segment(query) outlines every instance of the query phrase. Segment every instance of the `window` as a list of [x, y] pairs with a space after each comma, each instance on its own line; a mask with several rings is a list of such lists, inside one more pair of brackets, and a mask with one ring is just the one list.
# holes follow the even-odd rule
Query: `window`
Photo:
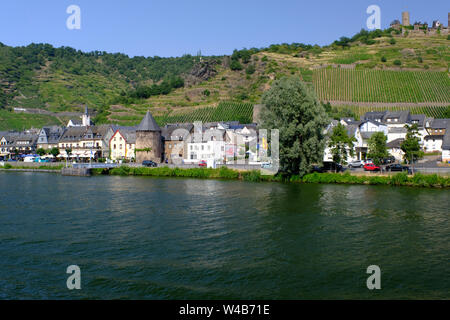
[[119, 149], [122, 149], [122, 144], [120, 144], [119, 147]]
[[116, 149], [116, 144], [114, 144], [114, 148], [112, 149]]

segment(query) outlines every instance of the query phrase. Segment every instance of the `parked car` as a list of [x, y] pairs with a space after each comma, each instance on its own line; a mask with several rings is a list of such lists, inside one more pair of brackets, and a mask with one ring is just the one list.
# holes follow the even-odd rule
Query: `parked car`
[[323, 165], [322, 170], [325, 171], [342, 172], [344, 172], [346, 169], [341, 165], [334, 162], [326, 161], [322, 163], [324, 164]]
[[388, 164], [395, 163], [396, 159], [394, 158], [396, 157], [390, 156], [386, 158], [385, 157], [382, 161], [382, 164]]
[[206, 167], [207, 166], [207, 162], [205, 160], [201, 160], [198, 165], [201, 167]]
[[366, 163], [364, 166], [364, 170], [367, 171], [380, 171], [381, 169], [380, 167], [372, 163]]
[[312, 168], [311, 172], [323, 173], [324, 172], [322, 168], [323, 167], [317, 166], [319, 165], [314, 165]]
[[144, 160], [142, 163], [143, 166], [148, 167], [157, 167], [157, 163], [153, 162], [155, 161], [149, 160]]
[[362, 168], [364, 166], [364, 162], [360, 160], [355, 160], [357, 161], [353, 161], [348, 164], [348, 167], [351, 168]]
[[409, 173], [410, 169], [408, 166], [403, 166], [400, 164], [392, 164], [385, 167], [386, 171], [397, 172], [408, 171]]
[[323, 161], [323, 166], [314, 165], [312, 168], [312, 172], [316, 172], [321, 173], [329, 171], [336, 172], [343, 172], [347, 169], [341, 165], [334, 162], [326, 161], [324, 163]]

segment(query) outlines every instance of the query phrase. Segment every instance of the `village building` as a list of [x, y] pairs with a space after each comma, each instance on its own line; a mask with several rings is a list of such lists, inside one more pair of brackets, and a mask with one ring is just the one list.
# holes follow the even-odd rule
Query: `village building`
[[208, 162], [208, 166], [213, 166], [216, 164], [220, 164], [225, 162], [225, 137], [226, 131], [223, 127], [219, 128], [216, 126], [210, 126], [207, 128], [201, 126], [197, 127], [194, 127], [194, 131], [188, 140], [187, 147], [187, 157], [183, 162], [193, 164], [202, 161]]
[[126, 160], [131, 161], [135, 159], [136, 131], [136, 127], [112, 127], [114, 132], [109, 141], [110, 159], [114, 161], [122, 160]]
[[448, 126], [445, 134], [443, 139], [442, 148], [442, 157], [441, 161], [444, 162], [450, 163], [450, 126]]
[[136, 129], [136, 162], [141, 163], [146, 160], [150, 160], [156, 163], [161, 163], [162, 153], [162, 141], [161, 130], [160, 128], [151, 114], [149, 110], [139, 125]]
[[51, 150], [53, 148], [58, 148], [58, 144], [59, 140], [64, 132], [64, 128], [62, 128], [58, 126], [51, 126], [49, 127], [43, 127], [40, 131], [38, 136], [37, 145], [37, 149]]
[[[80, 127], [71, 127], [66, 129], [58, 142], [58, 146], [60, 154], [58, 157], [67, 158], [77, 158], [81, 160], [104, 158], [109, 156], [109, 140], [112, 134], [112, 129], [110, 125], [102, 125], [98, 126], [92, 126], [88, 127], [84, 126]], [[68, 155], [66, 150], [72, 151]]]
[[398, 138], [387, 143], [386, 146], [389, 153], [391, 155], [397, 160], [395, 161], [400, 161], [403, 159], [404, 153], [401, 148], [401, 144], [403, 143], [404, 139], [402, 138]]
[[424, 137], [424, 152], [442, 152], [443, 143], [444, 137], [447, 132], [447, 128], [450, 124], [450, 119], [434, 119], [431, 121], [426, 121], [425, 125], [428, 135]]
[[234, 124], [229, 126], [226, 130], [226, 137], [225, 156], [226, 162], [229, 162], [237, 160], [239, 163], [242, 159], [245, 162], [257, 162], [259, 159], [259, 153], [258, 155], [259, 148], [263, 148], [265, 146], [260, 145], [258, 139], [258, 131], [257, 124]]
[[181, 123], [179, 124], [169, 124], [162, 128], [162, 135], [164, 142], [164, 152], [163, 161], [172, 164], [174, 163], [177, 164], [181, 164], [187, 153], [187, 145], [186, 140], [193, 131], [194, 125], [191, 123]]
[[32, 129], [24, 132], [10, 132], [3, 134], [0, 138], [0, 154], [4, 157], [12, 155], [22, 156], [25, 155], [34, 154], [36, 150], [37, 145], [37, 141], [38, 135], [36, 130]]

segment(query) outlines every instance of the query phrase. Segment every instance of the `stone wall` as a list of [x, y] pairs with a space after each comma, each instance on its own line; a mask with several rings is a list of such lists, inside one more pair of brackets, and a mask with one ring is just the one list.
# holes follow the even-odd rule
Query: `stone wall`
[[[157, 163], [161, 163], [162, 153], [162, 148], [161, 133], [154, 131], [136, 131], [136, 162], [141, 163], [145, 160], [151, 160]], [[144, 149], [151, 149], [151, 151], [138, 151]]]

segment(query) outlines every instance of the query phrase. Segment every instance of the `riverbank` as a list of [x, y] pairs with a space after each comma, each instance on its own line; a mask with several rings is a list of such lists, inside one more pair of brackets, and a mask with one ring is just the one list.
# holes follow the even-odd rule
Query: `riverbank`
[[[139, 176], [160, 177], [179, 177], [184, 178], [207, 179], [236, 180], [251, 182], [267, 182], [300, 183], [337, 184], [378, 185], [403, 186], [433, 188], [450, 188], [450, 177], [441, 176], [436, 174], [425, 174], [417, 173], [413, 175], [408, 175], [405, 173], [400, 173], [388, 175], [375, 173], [371, 173], [368, 175], [353, 175], [348, 172], [344, 173], [314, 173], [308, 174], [302, 177], [296, 176], [292, 176], [288, 178], [280, 175], [262, 175], [259, 170], [244, 171], [240, 171], [223, 167], [217, 169], [207, 168], [192, 168], [188, 169], [178, 168], [160, 167], [154, 168], [121, 166], [121, 167], [110, 169], [90, 169], [93, 175]], [[25, 167], [11, 166], [0, 167], [0, 171], [37, 172], [41, 172], [60, 173], [63, 165], [57, 166], [47, 166], [43, 165], [35, 168]]]
[[402, 173], [391, 175], [380, 175], [376, 174], [370, 175], [352, 175], [348, 172], [344, 173], [314, 173], [308, 174], [302, 177], [297, 176], [293, 176], [286, 178], [279, 175], [262, 175], [259, 170], [247, 171], [238, 171], [222, 167], [218, 169], [204, 168], [186, 169], [161, 167], [157, 168], [133, 167], [122, 166], [122, 167], [111, 169], [92, 169], [93, 175], [102, 175], [141, 176], [166, 177], [183, 177], [203, 179], [218, 179], [237, 180], [253, 182], [275, 182], [298, 183], [350, 184], [375, 185], [405, 186], [435, 188], [450, 188], [450, 178], [441, 176], [434, 174], [428, 175], [417, 173], [412, 176]]

